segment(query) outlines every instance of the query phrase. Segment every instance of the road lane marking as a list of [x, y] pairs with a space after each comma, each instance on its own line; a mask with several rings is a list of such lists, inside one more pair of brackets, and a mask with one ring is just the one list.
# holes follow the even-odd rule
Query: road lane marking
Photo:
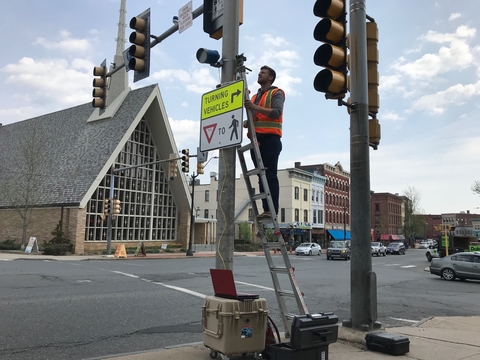
[[203, 294], [187, 289], [162, 283], [161, 282], [157, 282], [147, 279], [142, 278], [138, 276], [131, 274], [118, 271], [111, 271], [111, 272], [125, 276], [138, 279], [152, 284], [158, 285], [174, 290], [189, 294], [203, 299], [207, 297], [207, 295]]
[[236, 281], [234, 282], [238, 284], [250, 286], [262, 289], [271, 291], [275, 291], [273, 290], [275, 289], [267, 287], [259, 285], [238, 281]]
[[413, 268], [418, 266], [415, 265], [404, 265], [406, 266], [401, 266], [401, 268]]
[[418, 323], [420, 321], [407, 319], [400, 318], [390, 317], [391, 319], [404, 322], [414, 323]]

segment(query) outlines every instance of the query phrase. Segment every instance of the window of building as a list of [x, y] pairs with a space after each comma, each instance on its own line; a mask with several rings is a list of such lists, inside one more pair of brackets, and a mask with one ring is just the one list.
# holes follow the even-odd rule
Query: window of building
[[313, 214], [313, 221], [312, 221], [315, 225], [317, 222], [317, 212], [318, 211], [314, 210], [312, 216]]
[[303, 191], [303, 199], [304, 201], [308, 201], [308, 191], [309, 190], [305, 189]]
[[375, 212], [379, 212], [380, 210], [380, 204], [379, 203], [375, 203]]
[[303, 221], [307, 223], [308, 221], [308, 210], [304, 210], [304, 219]]
[[[115, 168], [121, 168], [141, 164], [151, 163], [141, 168], [131, 169], [118, 173], [113, 183], [114, 197], [121, 202], [121, 212], [117, 216], [112, 228], [112, 241], [145, 240], [159, 240], [174, 241], [176, 237], [176, 205], [169, 186], [168, 177], [161, 163], [151, 164], [160, 161], [146, 121], [142, 119], [126, 143], [115, 161]], [[87, 206], [85, 237], [85, 241], [107, 241], [107, 223], [101, 220], [104, 201], [110, 190], [110, 175], [107, 174], [92, 195]]]
[[297, 201], [299, 198], [299, 187], [295, 187], [294, 192], [294, 197]]
[[324, 214], [323, 210], [318, 210], [318, 223], [321, 224], [324, 222], [323, 217], [323, 212]]
[[208, 218], [209, 216], [209, 211], [210, 210], [206, 209], [204, 211], [204, 218]]
[[284, 223], [285, 221], [285, 208], [281, 208], [281, 219], [280, 221]]
[[208, 202], [209, 202], [209, 190], [205, 190], [205, 200], [203, 201]]
[[295, 209], [294, 214], [294, 221], [299, 222], [299, 209]]

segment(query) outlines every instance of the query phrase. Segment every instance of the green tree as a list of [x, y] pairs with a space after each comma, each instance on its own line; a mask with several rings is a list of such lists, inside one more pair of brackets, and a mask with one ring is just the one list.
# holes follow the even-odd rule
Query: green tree
[[244, 223], [239, 224], [239, 238], [240, 240], [251, 241], [252, 239], [252, 233], [250, 224], [249, 224], [246, 222]]

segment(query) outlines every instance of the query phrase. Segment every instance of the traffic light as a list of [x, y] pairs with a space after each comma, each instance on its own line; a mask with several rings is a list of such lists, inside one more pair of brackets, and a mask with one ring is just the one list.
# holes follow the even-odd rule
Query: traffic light
[[181, 159], [182, 159], [182, 164], [181, 162], [182, 168], [182, 172], [188, 173], [189, 171], [189, 149], [183, 149], [182, 152], [182, 154], [184, 154]]
[[378, 66], [379, 62], [378, 41], [378, 28], [376, 22], [366, 22], [367, 48], [368, 77], [368, 105], [370, 114], [374, 114], [378, 113], [379, 105], [379, 96], [378, 92], [379, 82], [379, 77]]
[[203, 162], [197, 162], [197, 174], [204, 174], [204, 168], [205, 166]]
[[120, 204], [121, 203], [120, 200], [116, 199], [114, 199], [113, 202], [113, 214], [120, 214], [121, 209]]
[[109, 198], [106, 198], [104, 201], [104, 214], [107, 215], [111, 213], [111, 203]]
[[175, 154], [170, 154], [170, 159], [173, 159], [169, 161], [169, 176], [170, 180], [172, 180], [176, 177], [177, 173], [176, 174], [177, 170], [175, 164], [175, 160], [172, 160], [175, 158]]
[[149, 76], [150, 60], [150, 8], [130, 20], [130, 28], [136, 30], [130, 34], [129, 41], [132, 45], [130, 47], [128, 52], [131, 57], [128, 64], [129, 68], [135, 70], [134, 77], [134, 82], [141, 80]]
[[377, 118], [372, 118], [374, 119], [369, 119], [369, 145], [375, 150], [377, 150], [380, 141], [381, 135], [381, 127]]
[[314, 63], [325, 68], [316, 75], [314, 81], [314, 87], [316, 91], [324, 92], [327, 99], [336, 99], [343, 98], [347, 90], [347, 65], [346, 22], [345, 0], [317, 0], [313, 9], [314, 15], [323, 19], [316, 26], [314, 30], [314, 39], [324, 43], [316, 51], [314, 55]]
[[92, 95], [94, 99], [92, 101], [92, 107], [104, 109], [106, 106], [107, 84], [107, 77], [106, 58], [99, 66], [93, 68], [93, 74], [95, 77], [93, 80], [93, 88]]

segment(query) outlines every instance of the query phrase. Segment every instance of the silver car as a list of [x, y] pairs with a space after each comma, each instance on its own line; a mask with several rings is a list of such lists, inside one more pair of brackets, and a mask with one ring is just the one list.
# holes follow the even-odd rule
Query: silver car
[[480, 280], [480, 252], [465, 252], [461, 253], [457, 253], [441, 258], [433, 258], [430, 267], [430, 273], [436, 275], [437, 275], [446, 280], [452, 281], [456, 279], [464, 280], [467, 279], [476, 279]]
[[376, 255], [377, 257], [381, 255], [381, 256], [385, 256], [386, 254], [386, 249], [382, 242], [372, 242], [371, 245], [371, 252], [372, 256]]
[[319, 244], [315, 243], [301, 243], [295, 250], [295, 254], [298, 255], [321, 255], [321, 247]]

